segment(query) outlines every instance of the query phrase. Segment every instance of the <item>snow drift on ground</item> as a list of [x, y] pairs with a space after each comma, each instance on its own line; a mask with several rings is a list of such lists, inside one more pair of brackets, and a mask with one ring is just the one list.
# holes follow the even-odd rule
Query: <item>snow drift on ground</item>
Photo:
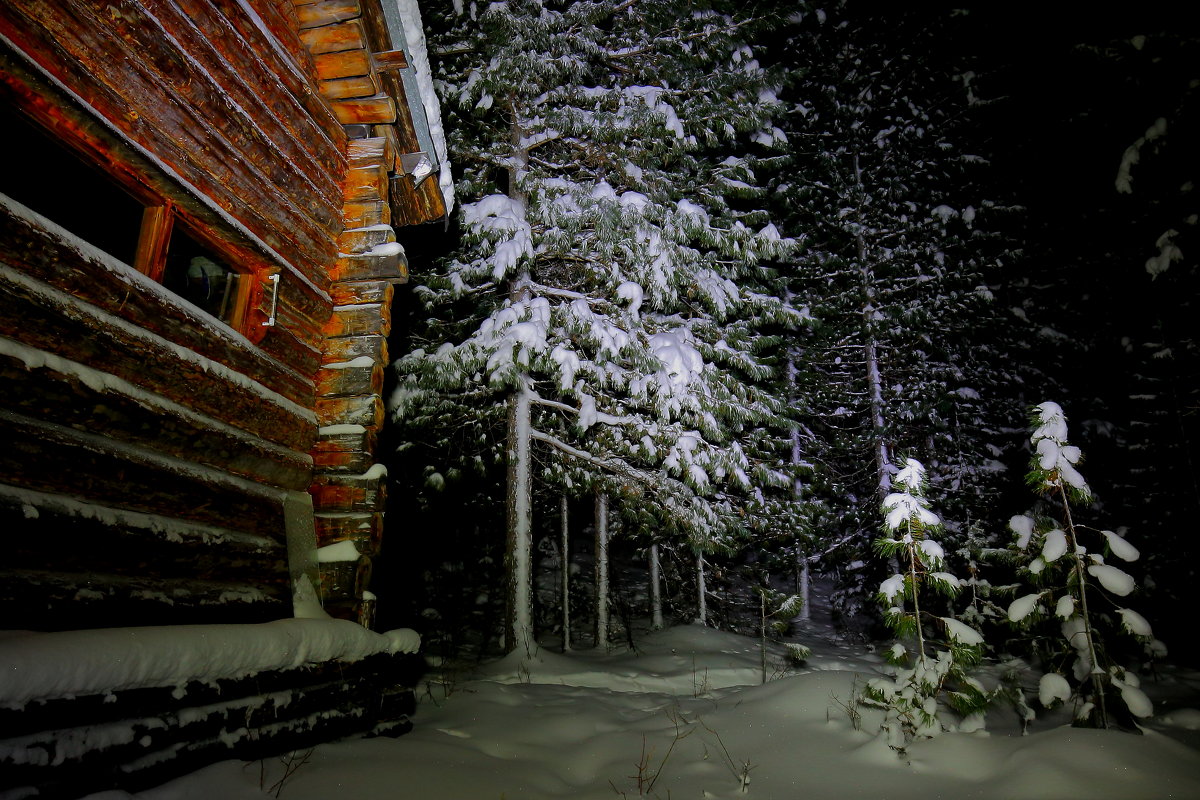
[[[1200, 673], [1174, 673], [1148, 688], [1161, 706], [1186, 702], [1151, 722], [1144, 735], [1076, 729], [1042, 718], [1022, 737], [1013, 712], [1000, 708], [989, 714], [989, 732], [951, 733], [913, 745], [902, 759], [875, 733], [880, 718], [865, 712], [857, 730], [845, 708], [856, 686], [882, 663], [865, 645], [850, 645], [831, 638], [809, 641], [814, 653], [804, 666], [785, 673], [781, 648], [772, 649], [768, 683], [762, 684], [757, 641], [699, 626], [684, 626], [642, 636], [636, 652], [558, 654], [542, 650], [528, 665], [513, 656], [485, 667], [473, 677], [425, 684], [414, 731], [398, 739], [355, 740], [319, 746], [282, 788], [280, 796], [292, 800], [418, 798], [422, 800], [651, 797], [672, 798], [993, 798], [1200, 798], [1200, 741], [1195, 738]], [[261, 799], [283, 773], [282, 761], [268, 761], [264, 778], [258, 762], [225, 761], [137, 796], [146, 800]], [[110, 791], [92, 799], [115, 800], [129, 795]]]

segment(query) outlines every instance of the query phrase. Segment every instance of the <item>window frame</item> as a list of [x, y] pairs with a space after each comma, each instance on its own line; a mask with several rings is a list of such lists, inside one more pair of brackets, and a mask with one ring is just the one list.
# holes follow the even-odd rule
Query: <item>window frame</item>
[[[173, 231], [180, 227], [197, 243], [210, 250], [240, 277], [228, 319], [222, 319], [200, 309], [219, 323], [258, 345], [275, 322], [275, 314], [265, 306], [278, 302], [280, 266], [257, 253], [253, 247], [238, 242], [247, 238], [246, 233], [233, 227], [212, 225], [202, 217], [213, 216], [200, 192], [170, 175], [95, 111], [74, 97], [64, 98], [67, 102], [56, 104], [53, 98], [59, 93], [50, 87], [29, 84], [11, 72], [0, 76], [0, 101], [30, 123], [35, 135], [41, 135], [64, 148], [86, 168], [93, 168], [143, 207], [133, 263], [127, 265], [162, 286]], [[166, 288], [167, 295], [193, 306], [186, 298]], [[267, 296], [269, 283], [274, 296]]]

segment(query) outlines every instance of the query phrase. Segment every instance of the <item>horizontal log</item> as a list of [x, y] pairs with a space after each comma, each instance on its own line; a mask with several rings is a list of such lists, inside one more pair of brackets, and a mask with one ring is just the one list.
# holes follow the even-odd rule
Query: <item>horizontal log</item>
[[338, 100], [368, 97], [379, 93], [379, 85], [373, 75], [367, 75], [329, 80], [320, 82], [319, 89], [322, 96], [328, 100]]
[[0, 452], [0, 483], [48, 493], [69, 494], [86, 502], [189, 521], [205, 525], [273, 538], [284, 536], [283, 491], [262, 486], [213, 469], [163, 456], [157, 452], [0, 410], [0, 430], [4, 431], [7, 444]]
[[[276, 71], [288, 68], [271, 59], [279, 52], [270, 39], [280, 40], [271, 30], [261, 30], [247, 25], [242, 14], [223, 14], [218, 5], [202, 0], [145, 0], [145, 5], [210, 79], [236, 103], [236, 110], [252, 119], [261, 136], [271, 141], [292, 166], [290, 171], [275, 172], [280, 188], [290, 197], [302, 204], [314, 196], [322, 198], [325, 204], [336, 201], [337, 177], [345, 167], [340, 136], [328, 114], [315, 115], [284, 85]], [[259, 17], [265, 21], [279, 21], [276, 14]], [[240, 30], [230, 19], [242, 17]], [[294, 33], [282, 38], [296, 38]]]
[[361, 228], [353, 228], [344, 230], [338, 240], [339, 252], [349, 254], [363, 254], [380, 245], [391, 243], [396, 241], [395, 231], [389, 226], [380, 225]]
[[[22, 786], [37, 786], [39, 797], [74, 797], [115, 786], [131, 792], [148, 788], [217, 761], [235, 758], [250, 762], [309, 747], [330, 739], [358, 734], [398, 735], [410, 729], [416, 701], [410, 686], [415, 685], [424, 662], [417, 656], [380, 654], [355, 662], [331, 662], [313, 667], [259, 672], [239, 680], [193, 681], [181, 687], [119, 689], [115, 693], [49, 701], [17, 710], [0, 709], [0, 728], [8, 732], [0, 747], [11, 754], [4, 758], [0, 791]], [[67, 732], [87, 727], [115, 733], [111, 736], [95, 735], [83, 741]], [[45, 753], [44, 759], [20, 757], [13, 747]]]
[[409, 66], [407, 58], [403, 50], [396, 49], [372, 53], [371, 58], [376, 70], [382, 72], [405, 69]]
[[381, 398], [375, 394], [370, 396], [350, 397], [318, 398], [316, 405], [317, 418], [322, 426], [341, 424], [355, 424], [377, 430], [382, 427], [385, 416], [385, 409]]
[[[86, 502], [72, 495], [35, 491], [5, 484], [0, 485], [0, 535], [7, 554], [6, 567], [47, 572], [83, 574], [101, 572], [140, 578], [255, 582], [271, 583], [287, 571], [286, 546], [281, 537], [266, 536], [184, 521], [173, 517], [137, 512]], [[38, 535], [45, 531], [53, 531], [53, 536]]]
[[[267, 331], [258, 346], [263, 353], [279, 361], [294, 364], [297, 372], [309, 375], [314, 375], [319, 366], [322, 357], [321, 350], [307, 341], [302, 341], [282, 324], [264, 329]], [[307, 383], [310, 406], [314, 401], [312, 397], [313, 385], [311, 378]]]
[[372, 75], [372, 67], [369, 54], [363, 50], [349, 50], [343, 52], [329, 53], [314, 55], [313, 60], [317, 78], [321, 81], [326, 81]]
[[363, 592], [369, 588], [372, 571], [372, 562], [369, 556], [360, 556], [357, 560], [325, 562], [318, 565], [321, 586], [320, 591], [323, 601], [336, 603], [351, 600], [360, 600], [363, 596]]
[[348, 169], [343, 188], [346, 202], [356, 202], [380, 200], [386, 200], [389, 189], [389, 179], [387, 170], [382, 166], [357, 167]]
[[351, 50], [363, 50], [368, 47], [363, 27], [358, 20], [349, 20], [342, 22], [300, 31], [300, 39], [313, 56]]
[[324, 546], [344, 541], [353, 542], [359, 553], [373, 557], [378, 556], [383, 532], [383, 512], [358, 512], [356, 513], [317, 513], [315, 518], [318, 546]]
[[326, 344], [326, 350], [323, 357], [323, 363], [344, 362], [367, 356], [377, 363], [386, 364], [390, 362], [386, 337], [378, 336], [363, 336], [328, 340]]
[[390, 224], [392, 218], [389, 202], [382, 200], [347, 202], [343, 208], [343, 222], [345, 227], [352, 228], [366, 227], [381, 224]]
[[300, 40], [298, 16], [292, 3], [282, 0], [243, 0], [256, 10], [255, 14], [242, 13], [243, 6], [227, 7], [227, 4], [216, 4], [248, 42], [254, 42], [255, 33], [274, 39], [276, 44], [270, 47], [270, 53], [260, 54], [273, 73], [280, 77], [288, 91], [298, 98], [318, 124], [326, 125], [332, 118], [313, 91], [311, 56]]
[[[389, 336], [392, 330], [392, 307], [387, 304], [353, 304], [335, 307], [330, 323], [326, 326], [326, 332], [329, 338], [337, 338], [371, 336]], [[331, 367], [327, 362], [324, 367]]]
[[98, 309], [0, 264], [0, 305], [7, 311], [0, 319], [0, 335], [36, 350], [41, 350], [98, 372], [112, 375], [194, 411], [219, 420], [248, 433], [298, 452], [308, 452], [316, 435], [311, 411], [232, 370]]
[[312, 453], [315, 468], [323, 472], [360, 473], [366, 470], [375, 462], [375, 449], [360, 449], [337, 447], [329, 443], [318, 443]]
[[386, 505], [386, 480], [383, 474], [369, 471], [360, 475], [337, 474], [317, 474], [309, 491], [313, 497], [315, 507], [319, 513], [342, 512], [382, 512]]
[[152, 575], [138, 576], [114, 575], [95, 570], [80, 574], [66, 574], [55, 571], [24, 570], [6, 565], [0, 567], [0, 601], [24, 629], [43, 631], [78, 630], [115, 626], [130, 627], [157, 625], [214, 624], [266, 622], [292, 614], [290, 585], [286, 571], [269, 582], [258, 578], [253, 583], [160, 578]]
[[[131, 382], [103, 374], [6, 339], [0, 341], [0, 383], [10, 389], [0, 394], [0, 409], [104, 436], [124, 443], [155, 450], [169, 456], [219, 469], [255, 482], [295, 490], [308, 488], [312, 469], [311, 459], [304, 453], [276, 445], [149, 392]], [[34, 370], [25, 365], [41, 363]]]
[[403, 251], [392, 248], [385, 252], [374, 251], [361, 255], [341, 255], [330, 272], [331, 281], [336, 282], [378, 279], [394, 279], [401, 282], [406, 281], [408, 276], [407, 259]]
[[312, 450], [315, 468], [321, 472], [335, 471], [361, 474], [367, 471], [374, 462], [370, 455], [376, 450], [378, 441], [378, 432], [357, 426], [331, 426], [320, 430], [319, 440]]
[[324, 330], [327, 338], [336, 338], [350, 336], [376, 335], [387, 336], [391, 330], [391, 308], [377, 304], [349, 305], [336, 307]]
[[331, 286], [331, 293], [335, 306], [375, 303], [390, 307], [394, 297], [395, 288], [392, 282], [385, 280], [342, 281]]
[[364, 366], [357, 365], [340, 368], [323, 368], [318, 375], [318, 394], [323, 397], [344, 397], [382, 393], [384, 377], [384, 369], [382, 365], [369, 363]]
[[299, 24], [299, 30], [305, 30], [357, 18], [361, 15], [361, 9], [358, 0], [322, 0], [314, 3], [296, 7], [296, 14]]
[[[273, 706], [265, 706], [277, 698], [281, 704], [304, 701], [305, 697], [293, 697], [291, 693], [347, 682], [356, 687], [361, 681], [377, 690], [380, 695], [378, 705], [394, 712], [409, 714], [414, 710], [411, 697], [404, 697], [408, 688], [416, 684], [424, 670], [424, 661], [419, 655], [378, 653], [356, 661], [331, 660], [301, 667], [260, 671], [241, 678], [195, 679], [178, 686], [122, 688], [105, 693], [43, 699], [17, 710], [0, 704], [0, 731], [13, 736], [175, 714], [185, 709], [220, 713], [222, 704], [236, 704], [247, 699], [264, 704], [264, 711], [271, 711]], [[380, 674], [389, 676], [388, 680], [378, 680]], [[202, 713], [188, 716], [209, 716]]]
[[344, 125], [358, 124], [375, 125], [396, 122], [398, 113], [396, 100], [386, 94], [380, 94], [372, 97], [332, 101], [330, 105], [337, 119]]
[[347, 146], [347, 159], [349, 168], [368, 167], [377, 167], [382, 166], [386, 169], [389, 165], [386, 156], [387, 140], [383, 137], [370, 137], [368, 138], [350, 140]]
[[[186, 55], [162, 45], [176, 41], [160, 20], [130, 0], [117, 0], [122, 22], [113, 22], [114, 14], [99, 14], [84, 0], [64, 0], [60, 14], [45, 19], [48, 24], [68, 20], [80, 26], [70, 38], [59, 31], [55, 42], [68, 50], [87, 76], [126, 99], [123, 106], [132, 101], [136, 126], [125, 120], [129, 133], [172, 161], [177, 158], [167, 152], [166, 144], [179, 143], [181, 156], [224, 186], [237, 189], [243, 202], [226, 207], [235, 217], [249, 212], [272, 212], [273, 219], [259, 234], [269, 241], [279, 234], [269, 229], [284, 223], [289, 238], [296, 242], [310, 240], [316, 249], [333, 228], [334, 219], [324, 212], [336, 198], [330, 185], [323, 196], [304, 173], [304, 151], [281, 152], [279, 147], [297, 137], [266, 134], [257, 120], [250, 119], [230, 94], [236, 79], [230, 77], [222, 87], [214, 78], [229, 67], [216, 56], [210, 73], [202, 69], [203, 46]], [[97, 48], [117, 49], [116, 58], [95, 59]], [[162, 132], [153, 143], [144, 140], [151, 129]], [[314, 165], [313, 173], [329, 175], [324, 165]], [[252, 210], [242, 207], [248, 199], [261, 204]], [[326, 202], [312, 202], [312, 196], [324, 197]], [[180, 36], [187, 30], [179, 23]]]

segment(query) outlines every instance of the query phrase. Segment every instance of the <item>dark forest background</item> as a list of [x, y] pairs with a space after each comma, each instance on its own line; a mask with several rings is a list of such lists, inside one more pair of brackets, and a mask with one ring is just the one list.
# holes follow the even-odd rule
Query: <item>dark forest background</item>
[[[1196, 578], [1196, 529], [1200, 519], [1200, 351], [1197, 346], [1197, 203], [1200, 39], [1185, 3], [1139, 3], [1109, 13], [1092, 6], [1003, 3], [966, 8], [937, 3], [904, 8], [891, 3], [851, 2], [840, 10], [856, 41], [921, 62], [921, 68], [957, 77], [969, 72], [977, 102], [964, 112], [957, 134], [989, 163], [971, 177], [1010, 212], [993, 218], [990, 231], [1000, 237], [987, 278], [998, 307], [1023, 322], [1023, 333], [1005, 350], [1028, 382], [1009, 386], [1015, 408], [1053, 398], [1069, 414], [1073, 440], [1087, 455], [1082, 468], [1097, 497], [1085, 514], [1089, 525], [1126, 531], [1144, 555], [1137, 567], [1144, 590], [1139, 602], [1176, 657], [1194, 660], [1198, 652], [1181, 625]], [[469, 476], [439, 495], [423, 484], [420, 465], [401, 452], [392, 463], [386, 548], [375, 569], [382, 629], [403, 625], [421, 628], [429, 641], [492, 649], [502, 613], [504, 470]], [[1011, 419], [1006, 483], [992, 501], [993, 514], [980, 525], [1000, 537], [1004, 522], [1032, 502], [1024, 484], [1027, 419]], [[637, 546], [616, 540], [615, 600], [644, 615], [644, 590]], [[456, 221], [441, 238], [420, 230], [406, 243], [416, 282], [459, 246], [461, 231]], [[424, 314], [412, 291], [399, 291], [391, 352], [405, 354]], [[1161, 119], [1166, 120], [1166, 134], [1141, 144], [1129, 194], [1116, 190], [1124, 154]], [[575, 506], [575, 553], [585, 585], [591, 549], [586, 501]], [[765, 41], [764, 55], [786, 69], [803, 70], [806, 53]], [[555, 497], [546, 497], [536, 513], [536, 530], [553, 537], [558, 525]], [[1158, 275], [1149, 274], [1145, 262], [1164, 253], [1163, 233], [1182, 255]], [[731, 580], [748, 556], [742, 552], [717, 571]], [[759, 16], [784, 18], [796, 9], [765, 4]], [[586, 616], [587, 587], [581, 584], [578, 610]], [[673, 585], [687, 594], [682, 564]], [[686, 618], [688, 598], [680, 597], [676, 611]], [[435, 30], [431, 56], [438, 59]]]

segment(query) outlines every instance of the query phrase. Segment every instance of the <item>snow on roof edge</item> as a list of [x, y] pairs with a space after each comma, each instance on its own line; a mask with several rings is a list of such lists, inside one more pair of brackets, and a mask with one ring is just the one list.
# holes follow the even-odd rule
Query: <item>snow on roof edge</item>
[[393, 0], [400, 14], [408, 51], [409, 60], [419, 88], [421, 100], [426, 114], [430, 135], [433, 140], [435, 155], [440, 165], [439, 184], [445, 203], [447, 216], [453, 210], [455, 198], [454, 187], [442, 119], [440, 103], [434, 88], [427, 50], [425, 33], [418, 0]]
[[0, 637], [0, 707], [20, 708], [30, 701], [63, 698], [137, 688], [182, 686], [192, 680], [236, 679], [267, 670], [295, 668], [329, 661], [355, 661], [380, 653], [414, 653], [420, 646], [420, 636], [407, 628], [377, 634], [351, 621], [332, 619], [284, 619], [266, 623], [115, 628], [44, 633], [11, 631]]

